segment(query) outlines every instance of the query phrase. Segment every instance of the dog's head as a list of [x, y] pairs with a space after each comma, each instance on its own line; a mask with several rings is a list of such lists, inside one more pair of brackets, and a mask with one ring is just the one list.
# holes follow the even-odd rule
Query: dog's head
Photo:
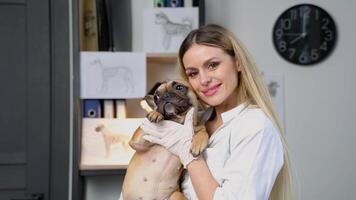
[[197, 103], [196, 97], [193, 91], [189, 87], [189, 86], [184, 83], [180, 81], [168, 81], [170, 82], [165, 82], [157, 84], [144, 98], [149, 106], [154, 110], [162, 114], [164, 119], [169, 120], [180, 122], [182, 118], [186, 113], [192, 106], [196, 107]]

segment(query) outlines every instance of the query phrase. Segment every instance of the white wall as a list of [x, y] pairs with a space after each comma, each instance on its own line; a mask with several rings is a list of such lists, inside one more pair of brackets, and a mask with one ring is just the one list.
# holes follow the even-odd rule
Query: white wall
[[[275, 73], [283, 73], [285, 77], [285, 120], [287, 139], [290, 145], [292, 157], [296, 170], [299, 187], [299, 199], [306, 200], [316, 200], [355, 199], [356, 193], [356, 161], [353, 154], [356, 150], [356, 125], [355, 121], [356, 107], [351, 103], [356, 102], [356, 91], [353, 83], [353, 78], [356, 74], [356, 70], [354, 62], [356, 41], [355, 37], [356, 27], [356, 1], [346, 0], [320, 0], [308, 1], [286, 0], [265, 1], [249, 0], [206, 0], [206, 22], [221, 24], [235, 33], [245, 44], [250, 51], [260, 69], [266, 72]], [[300, 67], [284, 61], [275, 51], [272, 42], [272, 29], [275, 21], [280, 14], [289, 7], [301, 3], [310, 3], [318, 5], [328, 11], [335, 20], [338, 30], [338, 39], [336, 47], [331, 56], [321, 63], [311, 67]], [[105, 200], [117, 199], [121, 188], [122, 177], [113, 177], [89, 178], [86, 190], [86, 200], [98, 199]]]
[[[356, 74], [355, 61], [355, 51], [356, 41], [355, 37], [356, 27], [356, 2], [347, 0], [322, 0], [308, 1], [286, 0], [264, 1], [250, 0], [227, 1], [219, 2], [223, 6], [220, 11], [227, 14], [211, 21], [224, 25], [235, 33], [245, 44], [253, 55], [258, 66], [265, 72], [282, 72], [285, 77], [285, 106], [286, 132], [298, 178], [300, 189], [300, 199], [307, 200], [321, 199], [325, 200], [346, 199], [355, 199], [356, 193], [356, 172], [356, 162], [354, 154], [356, 150], [356, 125], [355, 120], [356, 106], [352, 103], [356, 102], [356, 92], [354, 80]], [[275, 52], [272, 41], [272, 28], [278, 16], [289, 7], [300, 3], [311, 3], [320, 6], [329, 12], [334, 19], [338, 29], [338, 39], [336, 47], [331, 56], [321, 63], [311, 67], [300, 67], [285, 61]]]

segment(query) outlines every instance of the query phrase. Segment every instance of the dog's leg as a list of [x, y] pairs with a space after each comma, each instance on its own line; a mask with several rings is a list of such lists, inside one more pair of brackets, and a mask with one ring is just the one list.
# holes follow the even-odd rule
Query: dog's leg
[[150, 112], [147, 114], [147, 116], [148, 120], [152, 122], [157, 122], [155, 123], [159, 122], [164, 119], [164, 116], [160, 113], [154, 110]]
[[163, 39], [162, 44], [165, 50], [166, 48], [166, 50], [170, 47], [170, 43], [171, 37], [167, 34], [169, 33], [165, 33], [165, 35]]
[[111, 154], [111, 142], [112, 144], [111, 140], [110, 136], [109, 136], [104, 133], [102, 133], [103, 135], [106, 152], [106, 156], [104, 157], [109, 158]]
[[193, 156], [197, 157], [198, 156], [202, 153], [207, 146], [209, 138], [209, 136], [204, 125], [194, 126], [194, 131], [195, 133], [192, 140], [191, 152]]
[[138, 128], [137, 128], [134, 134], [129, 142], [129, 145], [137, 152], [144, 152], [148, 150], [154, 144], [148, 141], [143, 139], [144, 132], [140, 127]]

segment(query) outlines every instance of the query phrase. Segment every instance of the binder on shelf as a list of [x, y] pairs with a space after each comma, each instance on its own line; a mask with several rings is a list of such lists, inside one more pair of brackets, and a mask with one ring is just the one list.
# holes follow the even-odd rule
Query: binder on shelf
[[193, 5], [193, 0], [184, 0], [184, 7], [192, 7]]
[[83, 100], [84, 112], [84, 118], [100, 118], [101, 116], [101, 107], [100, 100], [94, 99], [85, 99]]
[[97, 23], [96, 0], [87, 0], [83, 2], [83, 11], [81, 18], [81, 22], [83, 23], [81, 26], [81, 50], [84, 51], [97, 51], [98, 49], [98, 36]]
[[131, 8], [131, 0], [105, 0], [106, 16], [106, 22], [108, 25], [107, 30], [109, 31], [108, 33], [109, 45], [107, 51], [132, 51], [132, 22], [131, 15], [132, 17]]
[[165, 8], [166, 7], [184, 7], [184, 0], [166, 0]]
[[96, 0], [96, 7], [97, 19], [98, 39], [98, 50], [101, 51], [109, 51], [113, 49], [113, 44], [110, 24], [109, 21], [108, 13], [107, 9], [106, 0]]
[[205, 0], [192, 0], [192, 6], [195, 7], [199, 7], [199, 26], [201, 26], [205, 25]]
[[165, 0], [154, 0], [154, 7], [165, 7]]
[[103, 100], [104, 114], [104, 118], [114, 118], [115, 116], [114, 100], [110, 100], [106, 99], [107, 100]]
[[122, 99], [117, 99], [115, 103], [116, 111], [116, 118], [120, 119], [124, 119], [127, 118], [126, 104], [126, 100]]

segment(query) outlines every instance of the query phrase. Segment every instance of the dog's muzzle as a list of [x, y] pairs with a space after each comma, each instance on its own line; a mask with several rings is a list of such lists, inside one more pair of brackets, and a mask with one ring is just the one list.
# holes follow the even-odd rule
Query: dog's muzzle
[[163, 114], [164, 118], [168, 120], [173, 118], [177, 115], [179, 115], [187, 111], [192, 105], [188, 97], [184, 98], [173, 93], [166, 92], [162, 97], [161, 97], [157, 103], [159, 113]]

